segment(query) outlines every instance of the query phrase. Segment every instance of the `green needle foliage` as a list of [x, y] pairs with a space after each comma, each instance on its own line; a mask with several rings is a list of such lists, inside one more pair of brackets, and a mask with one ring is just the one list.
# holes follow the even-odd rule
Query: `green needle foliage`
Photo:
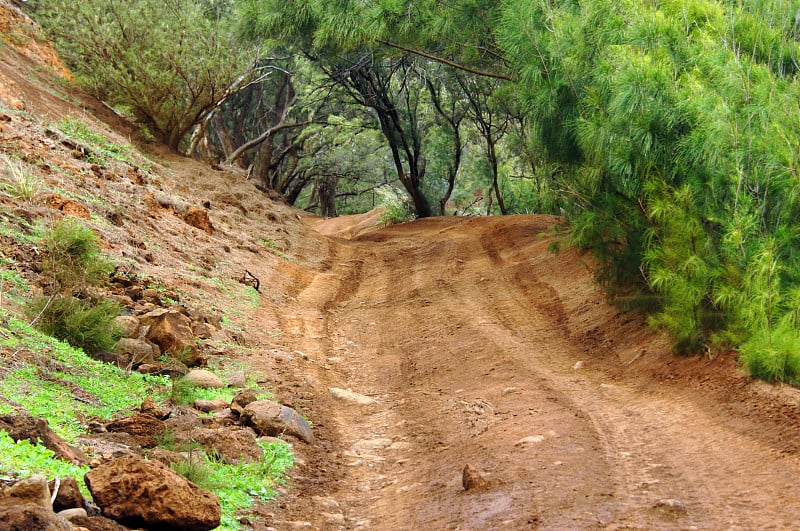
[[710, 0], [647, 2], [510, 1], [505, 2], [497, 36], [511, 63], [519, 68], [518, 93], [531, 118], [532, 144], [547, 160], [559, 163], [574, 200], [570, 209], [575, 242], [595, 251], [601, 263], [600, 275], [614, 288], [623, 292], [638, 283], [662, 297], [661, 309], [651, 320], [671, 333], [681, 353], [740, 345], [744, 365], [757, 377], [795, 381], [800, 367], [794, 346], [800, 342], [797, 315], [798, 265], [798, 180], [800, 128], [797, 10], [797, 2], [722, 2]]

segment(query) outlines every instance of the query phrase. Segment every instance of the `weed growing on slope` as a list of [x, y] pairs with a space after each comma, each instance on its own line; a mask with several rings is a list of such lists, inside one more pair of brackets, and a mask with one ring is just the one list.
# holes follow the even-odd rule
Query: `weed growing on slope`
[[5, 172], [10, 179], [6, 182], [0, 182], [0, 188], [7, 193], [14, 199], [20, 201], [31, 201], [39, 192], [42, 186], [41, 182], [37, 177], [26, 171], [21, 161], [14, 160], [3, 153], [2, 158], [5, 168]]
[[64, 133], [69, 138], [79, 142], [93, 149], [96, 153], [88, 157], [86, 161], [101, 164], [105, 164], [107, 158], [129, 163], [134, 163], [132, 156], [133, 148], [129, 145], [122, 145], [114, 143], [109, 140], [103, 135], [92, 131], [89, 126], [80, 120], [69, 116], [56, 123], [56, 127]]

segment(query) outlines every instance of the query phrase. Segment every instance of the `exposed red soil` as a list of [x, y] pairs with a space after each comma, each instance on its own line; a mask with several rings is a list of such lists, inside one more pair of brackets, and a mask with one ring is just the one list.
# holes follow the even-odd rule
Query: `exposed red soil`
[[[279, 529], [305, 525], [328, 529], [736, 529], [792, 528], [800, 524], [797, 449], [798, 390], [751, 381], [736, 367], [731, 356], [675, 358], [663, 337], [648, 329], [640, 317], [615, 311], [592, 280], [590, 265], [577, 252], [550, 253], [548, 232], [557, 219], [533, 215], [499, 218], [437, 218], [364, 233], [352, 240], [321, 240], [315, 254], [324, 258], [314, 273], [295, 274], [290, 266], [278, 273], [293, 280], [281, 320], [283, 346], [294, 353], [295, 372], [303, 375], [298, 394], [319, 435], [318, 448], [300, 450], [308, 459], [272, 524]], [[326, 392], [329, 387], [345, 387], [376, 399], [375, 405], [360, 406], [336, 401]], [[488, 486], [477, 491], [463, 491], [461, 472], [466, 463], [475, 466], [488, 480]], [[342, 219], [308, 221], [321, 233], [347, 234], [347, 222]], [[365, 218], [355, 216], [349, 226], [358, 228]]]

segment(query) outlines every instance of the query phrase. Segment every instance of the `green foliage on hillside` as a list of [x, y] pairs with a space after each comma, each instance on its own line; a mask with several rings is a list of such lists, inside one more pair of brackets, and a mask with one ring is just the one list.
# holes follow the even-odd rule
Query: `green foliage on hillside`
[[800, 139], [797, 73], [796, 2], [722, 2], [697, 0], [678, 2], [508, 2], [497, 36], [520, 73], [517, 86], [537, 134], [534, 140], [547, 160], [557, 161], [570, 176], [569, 184], [578, 199], [571, 210], [576, 243], [593, 249], [601, 259], [606, 277], [619, 289], [641, 279], [663, 298], [663, 309], [652, 318], [672, 334], [680, 351], [691, 352], [733, 344], [742, 346], [744, 364], [757, 376], [794, 381], [800, 365], [790, 345], [800, 339], [795, 321], [798, 281], [798, 146]]
[[9, 413], [20, 407], [35, 416], [47, 419], [55, 432], [70, 441], [82, 433], [81, 420], [95, 416], [106, 419], [116, 412], [137, 406], [148, 396], [166, 397], [170, 380], [166, 377], [153, 377], [123, 370], [116, 366], [92, 359], [83, 351], [43, 333], [4, 311], [0, 311], [0, 345], [6, 361], [0, 379], [0, 395], [7, 400], [0, 403], [0, 412]]
[[33, 298], [26, 306], [26, 313], [38, 329], [90, 354], [111, 349], [119, 338], [119, 333], [112, 322], [121, 311], [117, 304], [104, 299], [89, 300], [87, 289], [93, 286], [102, 286], [106, 284], [113, 269], [113, 263], [101, 253], [96, 234], [89, 228], [70, 218], [62, 218], [41, 234], [41, 243], [44, 251], [41, 269], [45, 281], [44, 294]]

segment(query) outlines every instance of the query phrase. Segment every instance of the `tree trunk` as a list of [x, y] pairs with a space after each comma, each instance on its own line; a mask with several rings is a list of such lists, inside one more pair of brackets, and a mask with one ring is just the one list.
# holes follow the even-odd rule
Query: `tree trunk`
[[507, 210], [499, 186], [498, 177], [499, 171], [495, 144], [490, 135], [487, 138], [488, 155], [491, 167], [493, 179], [493, 189], [502, 215], [507, 215]]

